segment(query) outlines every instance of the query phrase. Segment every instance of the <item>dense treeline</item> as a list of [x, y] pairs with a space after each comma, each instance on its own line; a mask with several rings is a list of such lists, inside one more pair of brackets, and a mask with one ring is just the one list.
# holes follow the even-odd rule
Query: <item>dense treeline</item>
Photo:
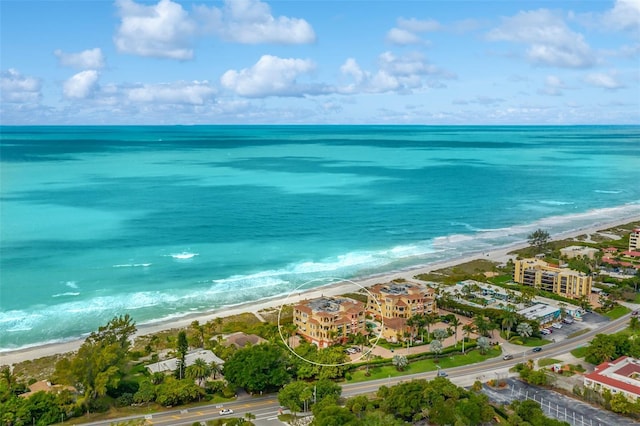
[[476, 425], [497, 423], [516, 426], [561, 426], [569, 424], [545, 417], [538, 403], [531, 401], [516, 401], [511, 406], [498, 410], [489, 404], [488, 398], [478, 390], [480, 386], [474, 386], [471, 391], [458, 387], [445, 378], [439, 377], [433, 380], [415, 380], [390, 387], [382, 386], [373, 398], [363, 395], [347, 399], [341, 404], [339, 387], [329, 381], [310, 383], [299, 381], [293, 382], [284, 387], [279, 394], [279, 403], [288, 407], [295, 414], [310, 406], [314, 416], [311, 426], [397, 426], [417, 423], [435, 425]]

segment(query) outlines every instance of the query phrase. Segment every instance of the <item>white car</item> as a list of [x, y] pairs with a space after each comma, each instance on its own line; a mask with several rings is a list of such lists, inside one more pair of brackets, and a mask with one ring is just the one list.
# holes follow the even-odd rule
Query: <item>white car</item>
[[231, 409], [223, 409], [218, 413], [221, 415], [226, 415], [233, 414], [233, 410]]
[[562, 324], [558, 323], [553, 323], [552, 326], [553, 328], [560, 329], [562, 328]]

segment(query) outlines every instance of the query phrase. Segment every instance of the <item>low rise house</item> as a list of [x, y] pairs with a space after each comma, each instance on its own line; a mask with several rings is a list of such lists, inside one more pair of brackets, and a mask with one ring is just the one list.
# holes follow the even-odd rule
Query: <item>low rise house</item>
[[58, 385], [54, 385], [50, 382], [45, 380], [41, 380], [33, 383], [28, 386], [29, 391], [18, 395], [23, 398], [28, 398], [34, 394], [41, 391], [57, 394], [65, 390], [67, 390], [73, 393], [77, 393], [77, 389], [72, 386]]
[[529, 320], [533, 320], [537, 321], [542, 325], [553, 323], [559, 319], [561, 314], [560, 309], [554, 306], [539, 303], [524, 309], [517, 311], [518, 314], [522, 315]]
[[[218, 365], [223, 365], [224, 361], [215, 355], [212, 351], [200, 349], [188, 353], [185, 357], [185, 364], [187, 367], [193, 364], [197, 358], [202, 358], [208, 365], [214, 362]], [[152, 364], [147, 365], [147, 369], [152, 373], [160, 372], [165, 373], [176, 370], [178, 367], [178, 358], [175, 357]]]
[[584, 385], [601, 393], [608, 389], [612, 394], [621, 393], [627, 397], [630, 401], [636, 401], [640, 396], [640, 360], [631, 357], [623, 356], [614, 361], [602, 363], [595, 368], [595, 371], [584, 376]]
[[366, 334], [364, 303], [345, 297], [322, 297], [317, 299], [305, 300], [299, 303], [294, 307], [293, 322], [297, 329], [297, 333], [313, 344], [321, 348], [327, 347], [337, 342], [345, 342], [349, 334]]
[[249, 344], [256, 345], [261, 343], [266, 342], [266, 340], [257, 335], [251, 334], [247, 334], [243, 332], [236, 332], [223, 337], [222, 345], [227, 346], [227, 347], [232, 345], [238, 348], [242, 348]]
[[561, 249], [560, 250], [561, 255], [566, 257], [570, 259], [583, 256], [588, 258], [592, 260], [595, 259], [595, 255], [599, 250], [595, 248], [584, 246], [569, 246]]

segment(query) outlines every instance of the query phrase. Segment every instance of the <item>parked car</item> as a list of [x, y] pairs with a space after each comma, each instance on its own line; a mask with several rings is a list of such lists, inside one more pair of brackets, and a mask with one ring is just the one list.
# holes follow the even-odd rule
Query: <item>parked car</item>
[[355, 347], [350, 348], [353, 350], [358, 353], [361, 352], [361, 348], [359, 347], [353, 346]]
[[548, 335], [552, 333], [549, 330], [543, 329], [539, 331], [541, 332], [540, 333], [544, 335]]
[[567, 318], [569, 317], [565, 318], [564, 318], [562, 322], [565, 324], [571, 324], [575, 321], [571, 318]]
[[503, 356], [503, 360], [509, 360], [513, 359], [513, 355], [511, 354], [506, 354]]
[[531, 350], [534, 352], [538, 352], [542, 351], [542, 347], [536, 347]]
[[232, 409], [223, 409], [219, 411], [220, 416], [221, 415], [229, 415], [234, 413]]
[[562, 324], [558, 323], [553, 323], [552, 326], [553, 328], [560, 329], [562, 328]]

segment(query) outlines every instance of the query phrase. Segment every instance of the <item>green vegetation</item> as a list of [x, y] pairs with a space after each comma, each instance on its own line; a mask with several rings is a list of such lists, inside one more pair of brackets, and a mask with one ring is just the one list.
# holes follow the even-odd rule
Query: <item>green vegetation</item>
[[574, 349], [570, 352], [574, 357], [579, 358], [584, 358], [586, 355], [588, 348], [588, 346], [582, 346], [575, 349]]
[[410, 374], [429, 372], [437, 370], [438, 366], [443, 369], [447, 369], [484, 361], [501, 355], [501, 348], [493, 347], [484, 356], [478, 351], [471, 351], [463, 355], [462, 354], [440, 358], [437, 363], [432, 359], [425, 359], [409, 363], [403, 371], [398, 371], [393, 365], [385, 366], [374, 366], [369, 369], [369, 375], [367, 375], [365, 370], [357, 370], [351, 374], [351, 382], [357, 382], [394, 377]]
[[539, 367], [543, 367], [555, 364], [562, 364], [562, 361], [557, 359], [551, 358], [543, 358], [538, 361], [538, 365]]
[[568, 339], [580, 336], [587, 333], [592, 330], [589, 328], [585, 328], [572, 333], [567, 336]]
[[624, 306], [620, 305], [618, 305], [609, 311], [604, 313], [604, 315], [612, 319], [616, 319], [621, 317], [625, 315], [630, 312], [630, 309]]

